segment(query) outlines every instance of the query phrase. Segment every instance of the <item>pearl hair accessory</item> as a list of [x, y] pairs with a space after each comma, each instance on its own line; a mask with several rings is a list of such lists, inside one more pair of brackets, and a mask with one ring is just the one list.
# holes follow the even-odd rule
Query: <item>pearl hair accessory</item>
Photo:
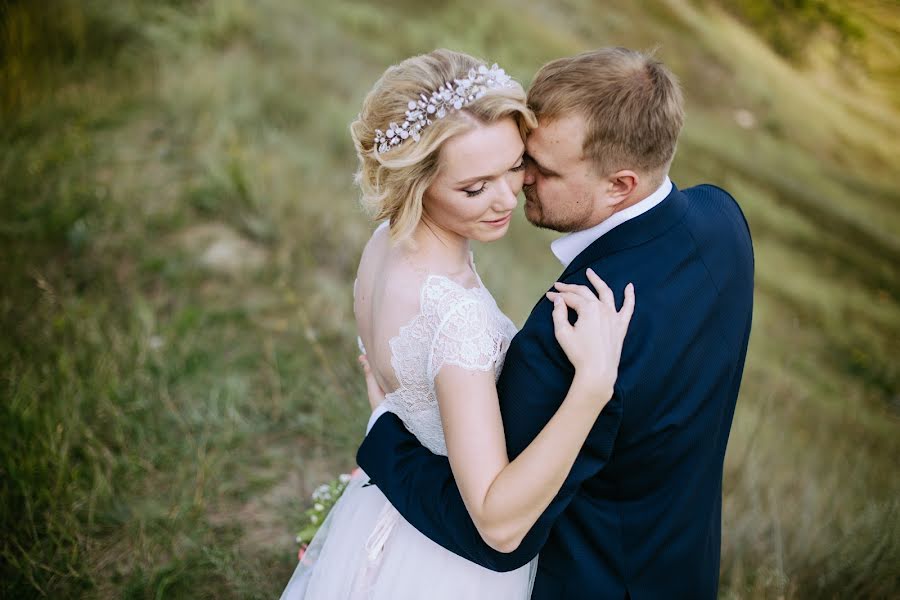
[[467, 78], [455, 80], [455, 85], [449, 82], [432, 92], [429, 98], [425, 93], [420, 94], [419, 99], [409, 101], [405, 119], [400, 125], [392, 121], [385, 132], [376, 128], [374, 140], [378, 153], [384, 153], [411, 137], [413, 141], [419, 141], [421, 131], [427, 126], [433, 123], [433, 119], [442, 119], [452, 110], [458, 110], [484, 95], [488, 89], [515, 87], [514, 80], [495, 64], [489, 68], [484, 65], [469, 70]]

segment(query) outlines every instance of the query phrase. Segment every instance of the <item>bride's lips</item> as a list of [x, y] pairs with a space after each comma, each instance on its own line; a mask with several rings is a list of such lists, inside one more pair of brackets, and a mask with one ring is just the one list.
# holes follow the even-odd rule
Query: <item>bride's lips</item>
[[502, 227], [509, 223], [511, 219], [512, 213], [510, 212], [503, 218], [491, 221], [483, 221], [487, 224], [494, 227]]

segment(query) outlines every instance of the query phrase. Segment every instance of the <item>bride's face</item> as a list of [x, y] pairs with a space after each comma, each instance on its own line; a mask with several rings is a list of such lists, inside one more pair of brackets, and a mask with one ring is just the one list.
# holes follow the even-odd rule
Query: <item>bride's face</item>
[[445, 232], [468, 239], [486, 242], [498, 239], [506, 233], [523, 184], [524, 170], [524, 145], [514, 119], [510, 117], [488, 125], [479, 124], [474, 129], [454, 137], [445, 142], [441, 150], [438, 176], [425, 193], [423, 200], [423, 218], [429, 226], [439, 228]]

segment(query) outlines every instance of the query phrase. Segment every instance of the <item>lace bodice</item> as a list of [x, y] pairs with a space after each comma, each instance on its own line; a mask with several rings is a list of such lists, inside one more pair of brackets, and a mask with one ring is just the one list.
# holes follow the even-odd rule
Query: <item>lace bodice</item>
[[499, 376], [507, 349], [516, 329], [512, 322], [500, 310], [490, 293], [482, 286], [466, 289], [445, 276], [431, 275], [423, 282], [420, 294], [420, 312], [390, 340], [391, 364], [400, 387], [386, 396], [385, 408], [397, 415], [422, 444], [433, 452], [446, 456], [447, 452], [434, 383], [435, 378], [443, 365], [456, 365], [466, 369], [482, 371], [495, 370], [495, 376]]

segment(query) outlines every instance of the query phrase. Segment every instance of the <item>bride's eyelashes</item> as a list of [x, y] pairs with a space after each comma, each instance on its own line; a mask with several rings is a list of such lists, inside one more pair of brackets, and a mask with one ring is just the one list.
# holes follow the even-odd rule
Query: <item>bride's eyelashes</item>
[[[475, 197], [484, 192], [487, 186], [487, 182], [483, 182], [480, 188], [475, 190], [469, 190], [467, 189], [461, 190], [465, 192], [468, 197]], [[526, 165], [524, 156], [515, 167], [510, 168], [510, 172], [519, 172], [525, 169]]]
[[462, 190], [466, 193], [467, 197], [474, 197], [479, 195], [484, 192], [487, 186], [485, 181], [480, 188], [476, 190]]

